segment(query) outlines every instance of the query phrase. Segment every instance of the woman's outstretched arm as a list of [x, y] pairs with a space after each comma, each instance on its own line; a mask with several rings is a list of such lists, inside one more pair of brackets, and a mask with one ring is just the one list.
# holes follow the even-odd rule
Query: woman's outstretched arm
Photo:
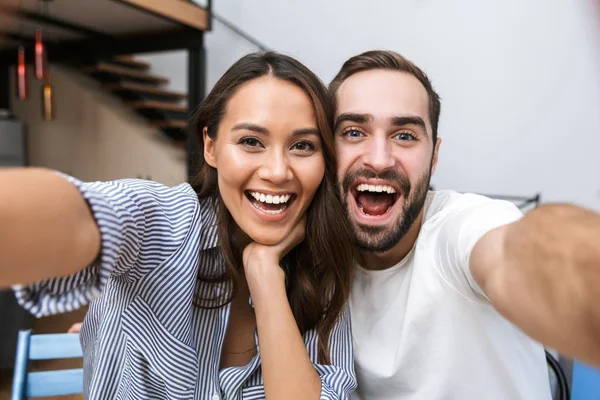
[[100, 232], [85, 200], [77, 188], [67, 180], [53, 171], [35, 168], [0, 169], [0, 288], [5, 288], [15, 284], [27, 284], [47, 278], [65, 276], [79, 271], [92, 263], [99, 253], [101, 244]]

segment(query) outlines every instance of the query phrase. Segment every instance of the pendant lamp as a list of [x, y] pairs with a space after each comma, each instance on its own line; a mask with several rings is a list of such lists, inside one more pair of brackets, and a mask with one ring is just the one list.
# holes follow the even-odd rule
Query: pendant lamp
[[28, 96], [27, 67], [25, 57], [25, 50], [23, 46], [19, 46], [18, 51], [18, 61], [16, 71], [17, 95], [20, 100], [27, 100]]
[[46, 59], [46, 52], [42, 37], [42, 31], [41, 27], [36, 28], [35, 41], [35, 75], [37, 79], [41, 80], [45, 79]]
[[54, 95], [53, 88], [51, 82], [50, 74], [47, 72], [44, 79], [44, 83], [42, 87], [42, 114], [45, 121], [50, 121], [55, 119]]

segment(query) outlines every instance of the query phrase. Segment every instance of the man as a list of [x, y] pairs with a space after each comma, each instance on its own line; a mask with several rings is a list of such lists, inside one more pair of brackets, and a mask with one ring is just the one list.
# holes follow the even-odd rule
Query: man
[[431, 176], [435, 170], [441, 142], [437, 130], [441, 103], [426, 75], [410, 61], [391, 51], [371, 51], [349, 59], [329, 86], [335, 110], [335, 129], [340, 185], [347, 212], [361, 256], [350, 301], [359, 388], [355, 399], [450, 400], [533, 400], [550, 398], [548, 374], [542, 343], [577, 358], [600, 365], [600, 215], [570, 205], [545, 205], [523, 216], [512, 203], [448, 191], [428, 191]]

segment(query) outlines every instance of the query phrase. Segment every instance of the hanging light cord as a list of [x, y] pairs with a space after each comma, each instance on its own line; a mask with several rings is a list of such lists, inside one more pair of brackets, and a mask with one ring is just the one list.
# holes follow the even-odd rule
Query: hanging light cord
[[570, 394], [568, 382], [564, 371], [554, 356], [547, 351], [545, 351], [547, 363], [552, 370], [556, 378], [558, 386], [559, 391], [559, 395], [558, 400], [570, 400]]
[[[23, 35], [24, 31], [23, 33], [24, 29], [23, 18], [19, 18], [19, 25], [18, 30], [20, 35]], [[19, 11], [22, 11], [23, 9], [24, 4], [24, 0], [20, 0], [19, 7]]]

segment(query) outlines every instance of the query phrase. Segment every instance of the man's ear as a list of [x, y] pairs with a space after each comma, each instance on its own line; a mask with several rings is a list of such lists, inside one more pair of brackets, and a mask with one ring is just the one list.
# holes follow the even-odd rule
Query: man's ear
[[203, 140], [204, 146], [204, 158], [206, 163], [211, 167], [216, 168], [217, 163], [215, 151], [215, 141], [209, 137], [208, 132], [208, 128], [205, 126], [202, 131]]
[[432, 160], [432, 170], [431, 174], [433, 175], [435, 172], [438, 160], [439, 150], [442, 140], [441, 138], [437, 138], [434, 148]]

